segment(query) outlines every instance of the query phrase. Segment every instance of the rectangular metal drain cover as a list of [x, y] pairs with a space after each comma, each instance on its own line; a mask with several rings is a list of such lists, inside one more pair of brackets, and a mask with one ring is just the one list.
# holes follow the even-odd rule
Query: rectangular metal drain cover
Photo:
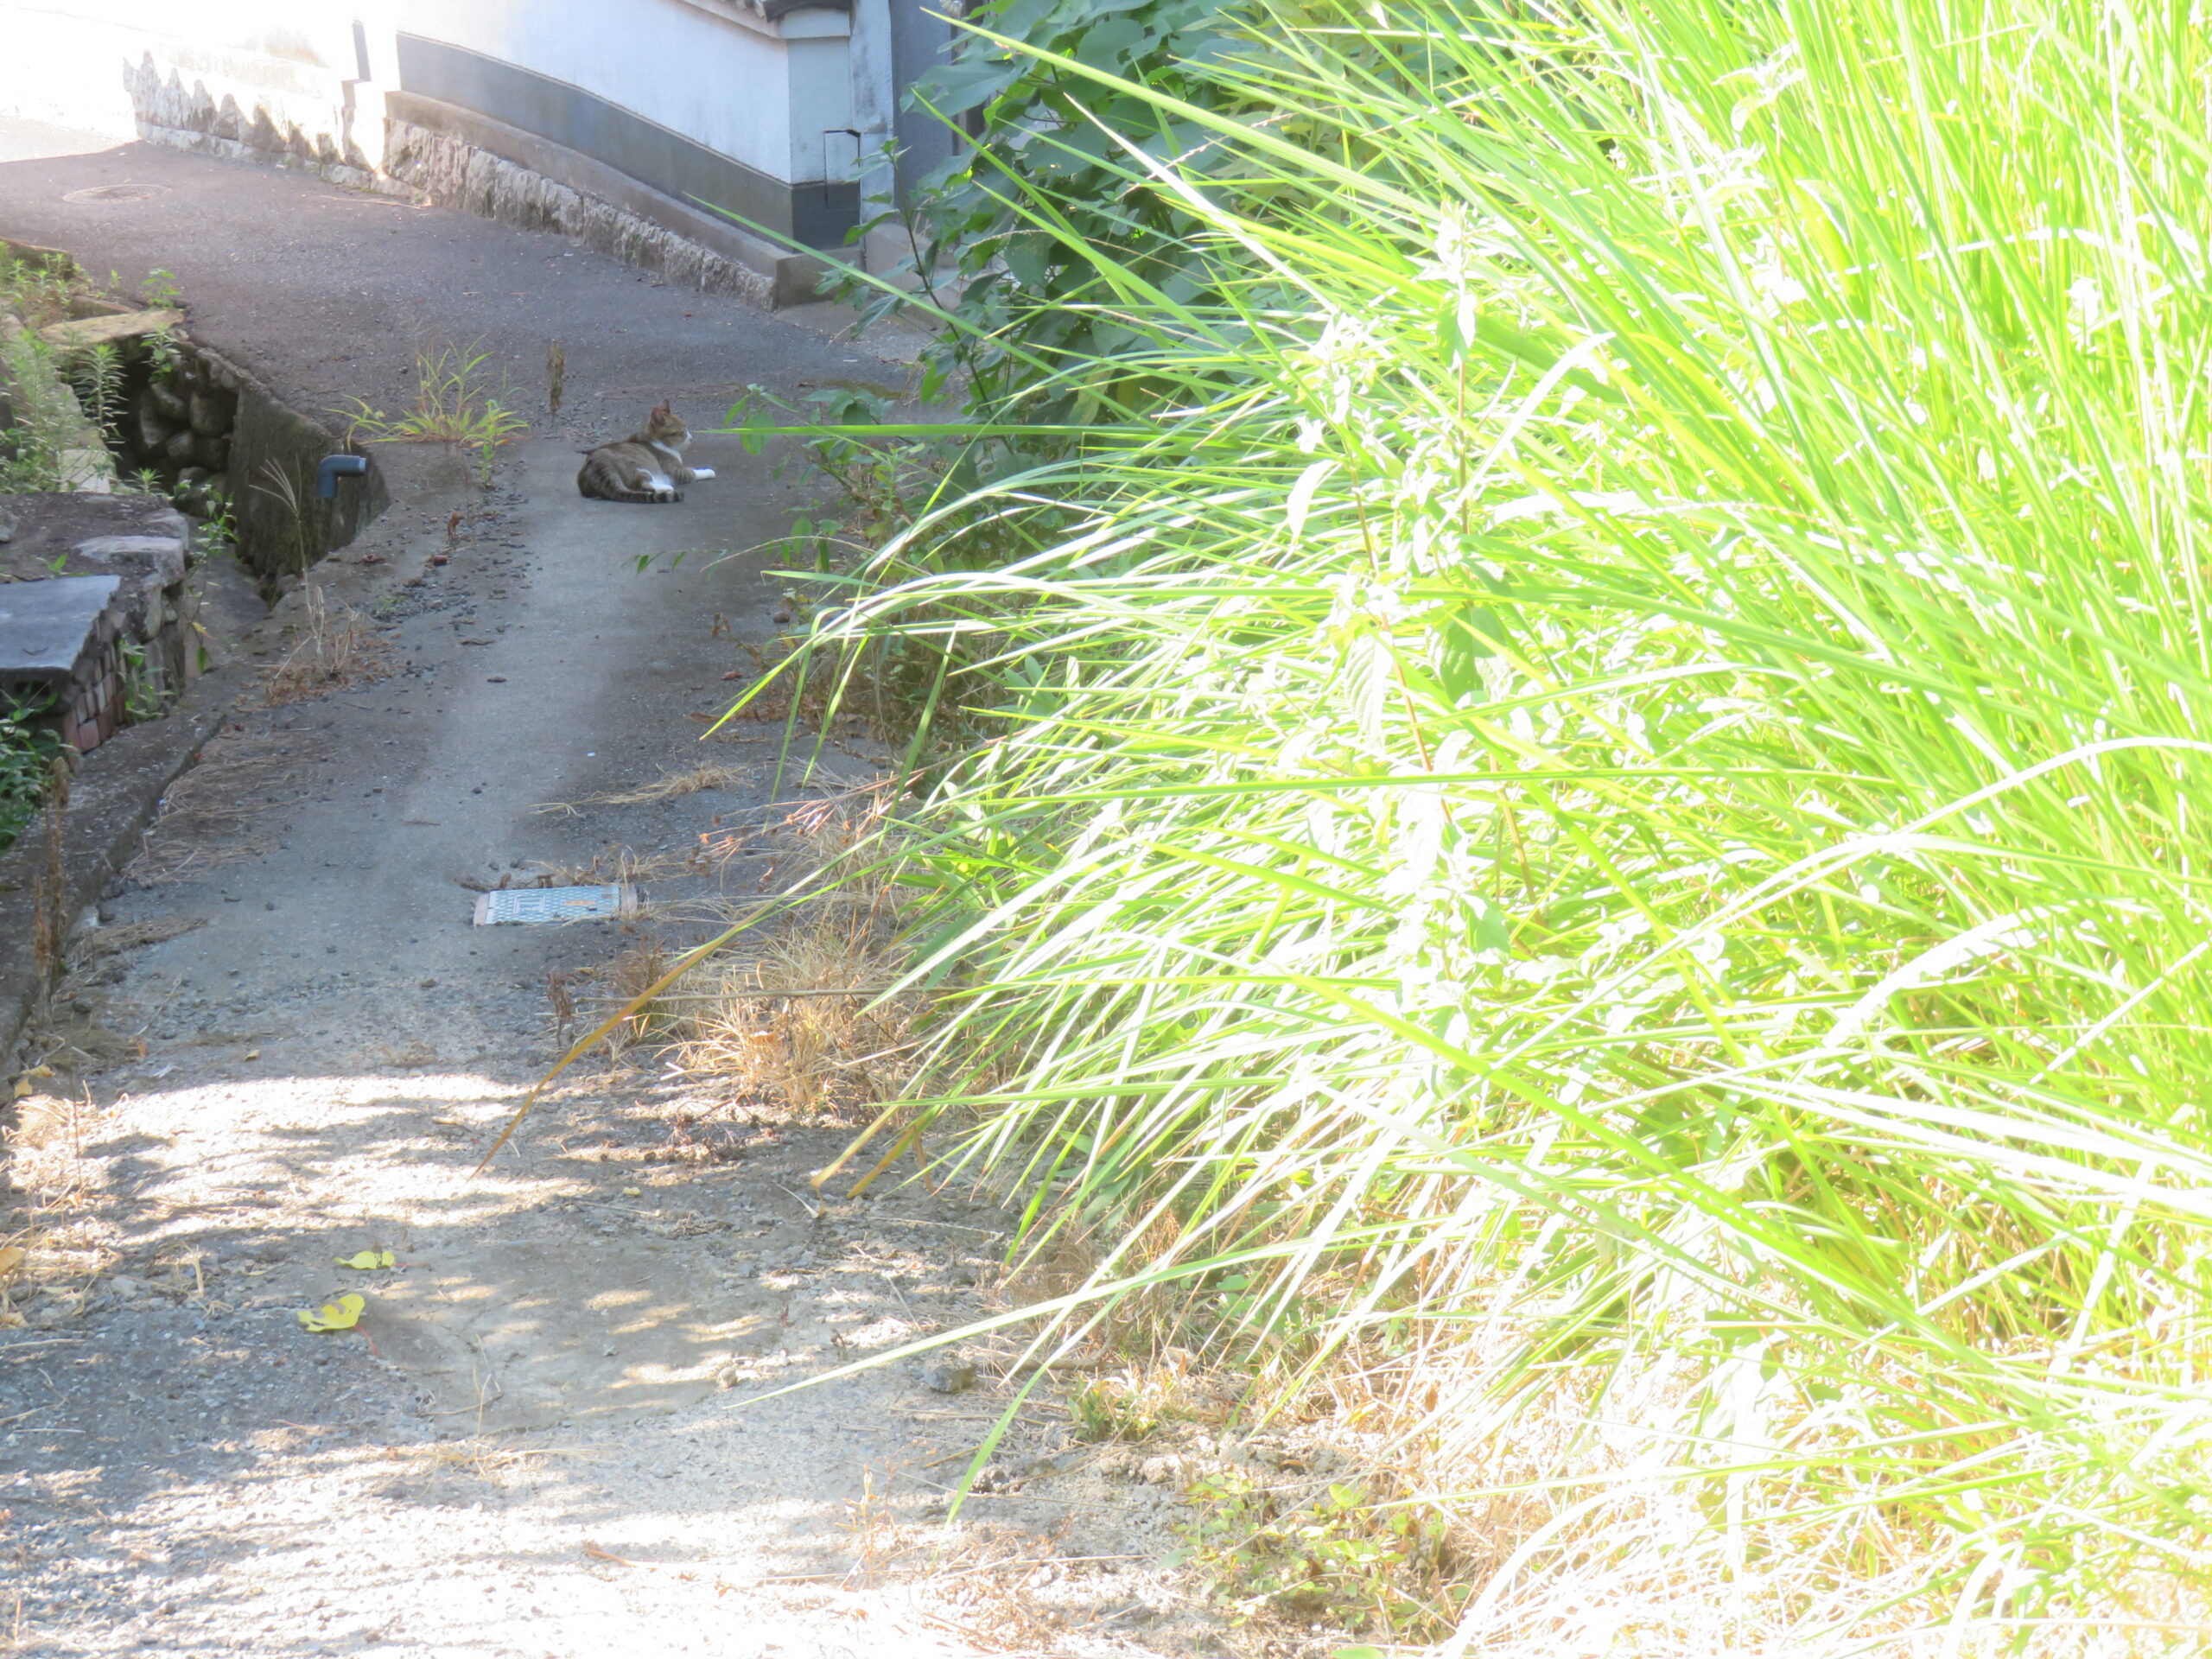
[[616, 917], [633, 914], [637, 906], [636, 889], [628, 883], [601, 886], [578, 886], [547, 888], [513, 888], [483, 892], [477, 898], [474, 918], [475, 926], [505, 924], [553, 924], [594, 917]]

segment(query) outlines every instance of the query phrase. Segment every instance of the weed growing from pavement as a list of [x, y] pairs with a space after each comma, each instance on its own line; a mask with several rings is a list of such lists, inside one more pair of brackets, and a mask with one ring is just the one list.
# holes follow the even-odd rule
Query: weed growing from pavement
[[262, 684], [263, 706], [271, 707], [313, 697], [381, 677], [385, 670], [381, 643], [359, 613], [346, 607], [331, 609], [320, 586], [311, 585], [305, 590], [303, 625], [297, 640], [283, 659], [270, 671]]
[[291, 529], [294, 545], [294, 569], [303, 574], [310, 563], [308, 551], [305, 508], [306, 493], [300, 480], [276, 457], [264, 458], [257, 469], [258, 475], [251, 486], [255, 493], [272, 501], [283, 510]]
[[35, 329], [67, 316], [69, 300], [76, 284], [71, 268], [64, 263], [45, 260], [10, 259], [0, 260], [0, 308], [15, 313], [27, 327]]
[[347, 438], [377, 442], [437, 442], [477, 451], [479, 480], [487, 479], [491, 459], [496, 449], [526, 433], [529, 424], [509, 405], [504, 376], [496, 388], [490, 384], [489, 352], [448, 346], [416, 352], [416, 397], [410, 408], [391, 416], [355, 397], [340, 414], [349, 422]]
[[86, 418], [98, 429], [103, 441], [112, 447], [119, 442], [124, 395], [122, 359], [114, 345], [105, 342], [69, 355], [61, 370]]
[[146, 645], [129, 641], [120, 647], [123, 669], [124, 714], [126, 721], [132, 724], [160, 717], [166, 706], [167, 697], [160, 679], [149, 665]]
[[178, 305], [181, 298], [182, 290], [174, 274], [164, 269], [156, 268], [140, 283], [140, 296], [149, 308], [157, 309], [171, 308]]
[[1154, 1376], [1137, 1367], [1122, 1373], [1096, 1377], [1077, 1387], [1068, 1397], [1067, 1405], [1078, 1439], [1092, 1442], [1141, 1442], [1154, 1436], [1168, 1413], [1174, 1387], [1172, 1375]]

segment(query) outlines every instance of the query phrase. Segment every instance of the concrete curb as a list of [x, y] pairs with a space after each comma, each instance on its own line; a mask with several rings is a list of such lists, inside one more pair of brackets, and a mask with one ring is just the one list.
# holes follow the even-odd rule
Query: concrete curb
[[390, 175], [439, 203], [524, 229], [551, 229], [613, 257], [704, 292], [726, 294], [771, 311], [811, 302], [828, 269], [822, 260], [756, 237], [738, 225], [655, 189], [563, 145], [416, 93], [389, 92], [385, 166]]
[[[98, 899], [135, 855], [166, 791], [188, 768], [263, 666], [243, 658], [203, 676], [163, 719], [125, 728], [84, 759], [73, 779], [63, 826], [63, 913], [71, 923]], [[42, 815], [0, 859], [0, 938], [10, 945], [0, 956], [0, 1055], [8, 1058], [1, 1070], [12, 1076], [22, 1062], [16, 1050], [48, 988], [31, 950], [35, 914], [46, 878], [48, 818]]]

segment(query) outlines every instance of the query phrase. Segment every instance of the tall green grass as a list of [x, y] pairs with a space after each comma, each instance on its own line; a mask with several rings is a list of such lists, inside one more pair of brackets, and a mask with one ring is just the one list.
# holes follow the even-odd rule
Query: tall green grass
[[[926, 912], [921, 974], [954, 987], [922, 1098], [965, 1127], [950, 1161], [992, 1167], [1030, 1197], [1033, 1230], [1091, 1250], [1079, 1325], [1135, 1294], [1297, 1388], [1351, 1370], [1417, 1410], [1402, 1449], [1497, 1529], [1460, 1555], [1454, 1652], [2201, 1651], [2207, 1481], [2212, 942], [2205, 827], [2211, 790], [2212, 48], [2196, 7], [2107, 0], [1592, 0], [1569, 9], [1412, 3], [1316, 28], [1264, 16], [1214, 99], [1173, 105], [1082, 63], [1098, 127], [1130, 188], [1178, 197], [1205, 282], [1150, 287], [1113, 244], [1083, 244], [1113, 362], [1042, 361], [1036, 400], [1105, 385], [1065, 454], [915, 524], [821, 627], [818, 648], [921, 652], [950, 666], [931, 709], [946, 753], [902, 869]], [[1068, 222], [1045, 183], [1016, 203], [1033, 235]]]

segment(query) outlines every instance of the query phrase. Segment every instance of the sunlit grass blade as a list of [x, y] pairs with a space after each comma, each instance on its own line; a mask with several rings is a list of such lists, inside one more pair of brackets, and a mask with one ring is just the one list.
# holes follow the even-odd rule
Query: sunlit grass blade
[[[1393, 1457], [1428, 1490], [1522, 1493], [1448, 1597], [1461, 1652], [1531, 1652], [1610, 1596], [1648, 1653], [1919, 1651], [2154, 1652], [2190, 1626], [2205, 1542], [2207, 1228], [2208, 903], [2199, 800], [2212, 776], [2207, 601], [2212, 202], [2202, 188], [2212, 44], [2180, 7], [1675, 1], [1507, 9], [1411, 3], [1365, 19], [1267, 12], [1208, 101], [1166, 96], [1065, 54], [1046, 66], [1122, 147], [1118, 188], [1173, 199], [1180, 247], [1096, 246], [1081, 305], [1117, 324], [1116, 349], [979, 391], [978, 431], [1100, 385], [1080, 440], [1040, 429], [989, 488], [944, 495], [835, 594], [813, 648], [829, 672], [895, 648], [933, 664], [930, 798], [902, 855], [944, 999], [915, 1107], [964, 1131], [945, 1159], [1020, 1193], [1033, 1256], [1075, 1252], [1088, 1283], [1049, 1312], [1103, 1335], [1127, 1320], [1264, 1372], [1278, 1403], [1362, 1376], [1401, 1414]], [[1079, 239], [1081, 219], [1041, 168], [1017, 204], [1027, 232]], [[1205, 167], [1148, 142], [1168, 117], [1205, 135]]]

